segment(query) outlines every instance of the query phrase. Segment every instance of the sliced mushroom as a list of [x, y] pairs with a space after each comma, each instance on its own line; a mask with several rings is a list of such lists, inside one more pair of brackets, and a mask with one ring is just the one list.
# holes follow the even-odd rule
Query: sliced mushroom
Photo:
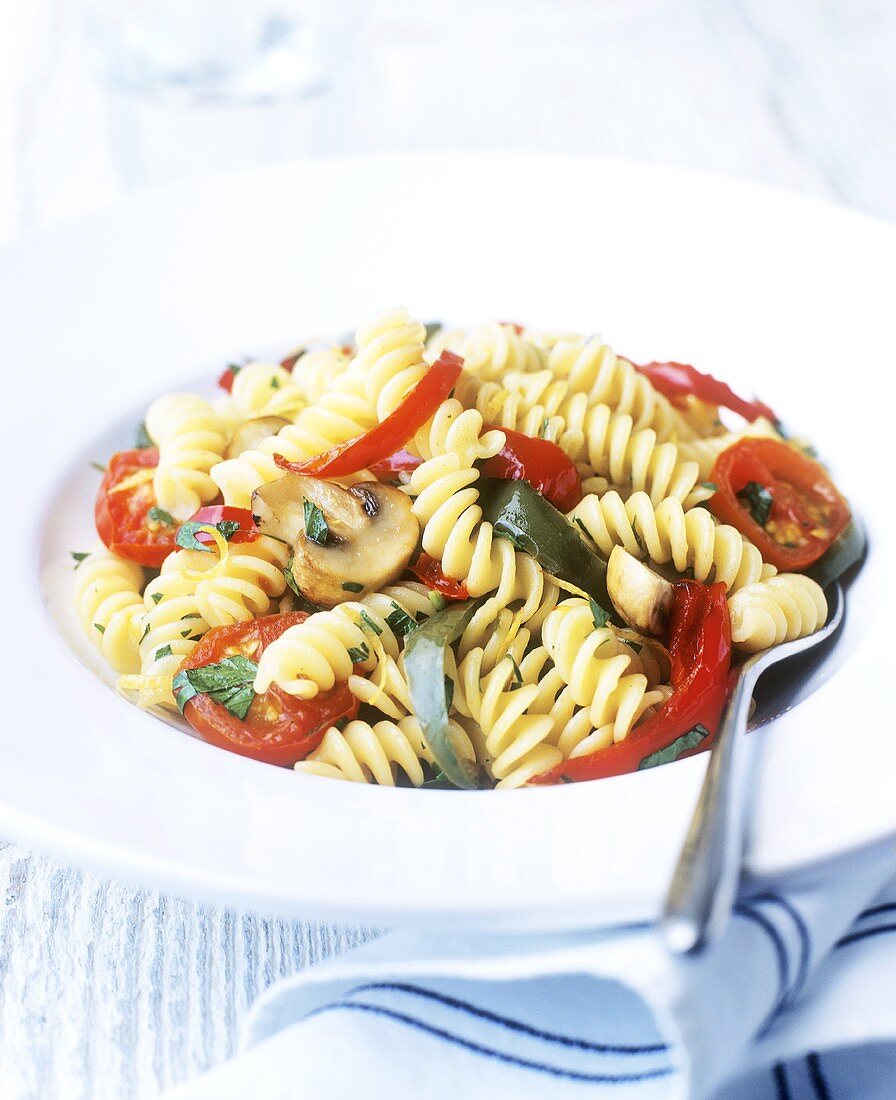
[[673, 596], [673, 585], [619, 546], [613, 549], [608, 562], [607, 573], [607, 589], [616, 610], [628, 625], [642, 633], [653, 636], [662, 636], [667, 629]]
[[360, 483], [347, 489], [325, 480], [291, 473], [254, 491], [251, 505], [261, 531], [287, 542], [293, 547], [292, 579], [308, 600], [322, 607], [330, 607], [380, 589], [400, 577], [416, 549], [420, 531], [408, 497], [397, 488], [376, 481]]
[[264, 416], [244, 421], [235, 431], [226, 449], [224, 457], [228, 459], [236, 458], [245, 451], [257, 449], [258, 445], [265, 439], [276, 434], [291, 421], [281, 417], [273, 416]]

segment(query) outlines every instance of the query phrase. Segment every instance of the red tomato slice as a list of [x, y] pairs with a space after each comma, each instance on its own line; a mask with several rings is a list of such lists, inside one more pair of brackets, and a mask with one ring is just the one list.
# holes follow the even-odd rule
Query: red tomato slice
[[644, 365], [632, 364], [638, 372], [646, 376], [657, 390], [678, 406], [684, 405], [686, 398], [692, 396], [710, 405], [728, 408], [751, 422], [762, 416], [774, 422], [777, 418], [772, 408], [757, 400], [748, 401], [738, 396], [727, 384], [707, 373], [698, 371], [692, 365], [673, 362], [652, 362]]
[[573, 462], [559, 446], [552, 441], [531, 437], [513, 430], [501, 428], [506, 437], [506, 443], [499, 454], [485, 461], [481, 468], [483, 476], [508, 480], [526, 480], [559, 510], [566, 514], [582, 500], [581, 480]]
[[[237, 523], [240, 527], [227, 537], [229, 543], [243, 543], [253, 541], [259, 537], [261, 533], [255, 524], [255, 520], [251, 510], [222, 505], [210, 505], [200, 508], [189, 521], [215, 527], [221, 522]], [[206, 545], [212, 545], [214, 541], [211, 535], [206, 532], [200, 531], [195, 533], [196, 540]]]
[[165, 514], [153, 517], [148, 514], [157, 506], [152, 479], [142, 480], [139, 475], [158, 466], [158, 451], [155, 447], [118, 452], [110, 459], [95, 502], [95, 524], [100, 537], [110, 551], [149, 567], [158, 568], [176, 547], [175, 538], [179, 525], [175, 522], [168, 523]]
[[469, 599], [469, 593], [465, 585], [449, 578], [444, 575], [440, 560], [424, 552], [422, 552], [415, 563], [408, 568], [426, 586], [442, 595], [447, 599], [463, 601]]
[[[326, 730], [341, 718], [355, 718], [360, 705], [345, 683], [310, 700], [297, 699], [274, 685], [253, 700], [245, 719], [239, 718], [204, 694], [196, 694], [186, 704], [184, 714], [191, 726], [209, 743], [247, 757], [281, 766], [290, 766], [303, 759], [318, 746]], [[183, 663], [182, 669], [191, 669], [219, 663], [224, 658], [240, 654], [256, 662], [265, 649], [287, 629], [307, 619], [305, 611], [266, 616], [248, 622], [210, 630]]]
[[[710, 509], [719, 519], [734, 526], [758, 548], [766, 561], [786, 572], [806, 569], [820, 558], [848, 524], [851, 518], [848, 504], [820, 465], [792, 447], [773, 439], [746, 438], [725, 449], [715, 462], [710, 478], [719, 488], [709, 502]], [[757, 499], [767, 513], [760, 523], [754, 514]]]

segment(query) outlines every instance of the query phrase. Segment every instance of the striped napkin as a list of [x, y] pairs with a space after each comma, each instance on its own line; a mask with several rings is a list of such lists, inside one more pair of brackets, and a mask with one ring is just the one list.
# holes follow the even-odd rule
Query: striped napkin
[[716, 1100], [869, 1100], [896, 1096], [896, 860], [891, 850], [878, 850], [821, 870], [797, 883], [741, 896], [722, 943], [696, 960], [672, 958], [650, 924], [586, 933], [547, 935], [448, 934], [399, 931], [273, 986], [254, 1007], [238, 1057], [168, 1094], [168, 1100], [348, 1100], [429, 1100], [609, 1097], [640, 1100], [704, 1097]]

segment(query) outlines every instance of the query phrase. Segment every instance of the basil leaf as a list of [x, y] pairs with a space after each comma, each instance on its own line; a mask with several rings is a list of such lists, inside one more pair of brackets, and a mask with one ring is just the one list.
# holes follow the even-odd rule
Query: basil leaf
[[449, 726], [445, 660], [448, 648], [458, 638], [469, 623], [479, 602], [466, 602], [441, 611], [420, 625], [409, 635], [404, 653], [404, 665], [412, 704], [424, 737], [445, 777], [457, 786], [468, 789], [490, 786], [485, 772], [476, 762], [459, 758], [452, 743]]
[[211, 525], [229, 542], [240, 528], [239, 522], [234, 520], [222, 520], [213, 525], [190, 520], [180, 526], [175, 537], [176, 544], [185, 549], [213, 552], [215, 548], [200, 541], [196, 536], [197, 532], [207, 530]]
[[406, 611], [393, 601], [392, 603], [393, 609], [385, 619], [386, 623], [391, 627], [396, 636], [401, 637], [405, 637], [413, 631], [418, 625], [414, 619], [410, 617]]
[[826, 588], [863, 559], [866, 548], [866, 537], [862, 521], [854, 516], [851, 522], [831, 545], [822, 557], [810, 568], [806, 571], [808, 576], [815, 580], [822, 588]]
[[366, 610], [362, 609], [360, 613], [360, 617], [365, 624], [373, 631], [376, 636], [380, 636], [383, 631], [369, 615]]
[[158, 604], [163, 598], [163, 593], [157, 592], [151, 594], [151, 598], [154, 604]]
[[254, 682], [258, 667], [256, 663], [242, 655], [233, 655], [215, 664], [183, 670], [173, 680], [173, 693], [179, 709], [183, 713], [186, 703], [198, 694], [205, 694], [214, 702], [221, 705], [237, 718], [244, 720], [255, 697]]
[[737, 495], [739, 500], [746, 505], [753, 519], [759, 526], [764, 527], [769, 518], [774, 501], [773, 497], [770, 491], [759, 483], [754, 481], [749, 481]]
[[221, 520], [215, 526], [217, 530], [221, 533], [225, 540], [229, 542], [240, 529], [240, 525], [239, 521], [233, 520]]
[[73, 552], [69, 552], [75, 563], [74, 567], [76, 570], [81, 563], [90, 555], [86, 552]]
[[157, 506], [153, 506], [148, 510], [147, 515], [148, 519], [154, 522], [160, 523], [166, 526], [174, 526], [176, 522], [171, 514]]
[[93, 623], [94, 627], [100, 634], [104, 634], [106, 627], [99, 623]]
[[650, 754], [639, 763], [638, 770], [642, 770], [671, 762], [679, 758], [683, 753], [696, 748], [710, 735], [709, 731], [703, 724], [698, 724], [691, 729], [677, 738], [667, 746]]
[[445, 688], [446, 708], [450, 715], [455, 689], [455, 684], [452, 678], [446, 673], [444, 677]]
[[364, 589], [364, 585], [358, 582], [346, 581], [348, 582], [343, 582], [341, 586], [342, 590], [360, 594]]
[[155, 444], [147, 432], [145, 423], [141, 423], [138, 429], [136, 439], [134, 445], [136, 449], [146, 449], [154, 447]]
[[304, 499], [303, 504], [305, 533], [307, 538], [319, 545], [325, 546], [329, 536], [329, 529], [323, 511], [311, 501]]
[[510, 661], [513, 668], [513, 677], [509, 685], [507, 690], [511, 691], [519, 689], [522, 685], [522, 676], [521, 671], [515, 659], [511, 653], [507, 653], [505, 658]]
[[[545, 570], [585, 590], [602, 607], [613, 607], [606, 586], [606, 561], [578, 533], [573, 525], [537, 491], [528, 482], [490, 479], [480, 479], [480, 504], [483, 510], [483, 518], [493, 524], [496, 535], [508, 539], [518, 549], [535, 557]], [[613, 621], [620, 621], [611, 613]]]
[[718, 491], [718, 485], [715, 483], [710, 481], [700, 482], [701, 487], [708, 490], [712, 491], [714, 493]]
[[172, 656], [172, 649], [170, 644], [165, 644], [157, 649], [155, 653], [155, 659], [159, 659], [168, 656]]
[[369, 649], [365, 642], [360, 644], [362, 645], [355, 647], [348, 648], [348, 654], [353, 664], [366, 661], [369, 657]]

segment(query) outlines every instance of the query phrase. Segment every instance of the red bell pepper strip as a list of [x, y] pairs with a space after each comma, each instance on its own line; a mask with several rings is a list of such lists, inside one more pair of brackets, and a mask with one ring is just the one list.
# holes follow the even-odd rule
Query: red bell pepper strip
[[219, 377], [217, 381], [218, 386], [228, 393], [232, 391], [233, 383], [236, 375], [240, 369], [238, 365], [234, 364], [229, 364]]
[[324, 478], [344, 477], [358, 472], [387, 459], [405, 444], [430, 418], [448, 396], [461, 374], [463, 359], [451, 352], [444, 350], [427, 372], [389, 416], [369, 431], [322, 454], [300, 463], [290, 462], [281, 455], [274, 456], [277, 466], [287, 471]]
[[530, 782], [541, 785], [609, 777], [639, 770], [684, 757], [710, 747], [729, 691], [729, 675], [731, 656], [731, 635], [725, 588], [721, 582], [708, 586], [695, 581], [685, 580], [676, 584], [671, 615], [670, 645], [672, 696], [656, 714], [633, 729], [625, 739], [588, 755], [565, 761]]
[[422, 459], [413, 455], [404, 448], [385, 459], [368, 467], [373, 474], [379, 479], [391, 479], [397, 474], [405, 472], [412, 472], [422, 463]]
[[678, 407], [684, 407], [687, 397], [692, 396], [708, 404], [723, 407], [735, 412], [751, 422], [762, 416], [774, 422], [777, 418], [772, 408], [757, 400], [749, 401], [738, 396], [727, 384], [707, 373], [700, 372], [690, 365], [674, 362], [652, 362], [644, 365], [633, 364], [636, 370], [648, 378], [654, 387]]
[[541, 493], [545, 498], [559, 510], [566, 514], [582, 500], [581, 479], [573, 462], [557, 444], [549, 440], [534, 438], [513, 430], [501, 428], [506, 437], [506, 442], [499, 454], [485, 461], [481, 466], [482, 476], [507, 480], [525, 480]]
[[422, 551], [415, 564], [408, 568], [421, 582], [434, 591], [439, 593], [449, 600], [465, 601], [469, 598], [468, 590], [464, 584], [447, 577], [443, 573], [440, 560]]

